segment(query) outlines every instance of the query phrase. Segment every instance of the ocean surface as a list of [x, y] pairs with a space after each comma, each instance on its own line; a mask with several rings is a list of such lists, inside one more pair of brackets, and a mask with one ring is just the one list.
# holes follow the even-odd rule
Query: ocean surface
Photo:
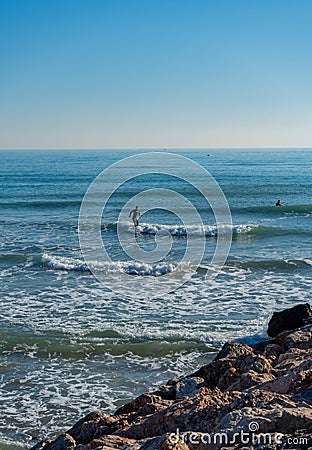
[[[273, 311], [311, 300], [312, 257], [312, 150], [239, 150], [226, 150], [176, 151], [172, 153], [189, 158], [210, 172], [222, 189], [230, 207], [233, 225], [223, 232], [232, 238], [232, 245], [225, 264], [216, 277], [205, 277], [219, 238], [215, 215], [199, 190], [187, 181], [187, 171], [179, 177], [168, 174], [143, 174], [129, 179], [126, 169], [120, 176], [121, 183], [109, 197], [102, 214], [99, 234], [110, 258], [109, 262], [101, 260], [101, 255], [94, 252], [92, 263], [100, 277], [95, 276], [86, 263], [80, 248], [78, 220], [81, 203], [90, 184], [106, 168], [124, 158], [144, 152], [121, 151], [0, 151], [1, 190], [0, 195], [0, 252], [1, 288], [0, 311], [0, 449], [26, 449], [45, 436], [54, 437], [93, 409], [110, 412], [130, 399], [165, 382], [172, 377], [192, 371], [213, 358], [224, 341], [236, 339], [251, 343], [266, 337], [266, 324]], [[182, 269], [184, 276], [189, 271], [194, 274], [187, 282], [159, 296], [141, 295], [136, 288], [142, 281], [151, 283], [170, 273], [173, 277], [189, 243], [204, 242], [204, 251], [199, 265], [194, 269], [192, 261], [185, 260]], [[154, 189], [165, 189], [179, 193], [180, 197], [162, 196], [157, 208], [145, 208], [146, 199], [139, 203], [142, 216], [136, 233], [130, 219], [120, 221], [120, 210], [130, 211], [133, 197], [147, 190], [147, 200], [153, 205]], [[138, 246], [147, 253], [154, 250], [158, 243], [170, 243], [170, 249], [160, 261], [133, 261], [120, 245], [118, 229], [130, 247]], [[114, 286], [126, 288], [129, 282], [132, 294], [123, 297]], [[205, 226], [194, 221], [194, 208]], [[105, 277], [113, 281], [113, 289], [105, 285]], [[182, 197], [194, 207], [189, 209], [181, 202]], [[182, 216], [190, 220], [189, 228], [183, 223]], [[163, 162], [169, 157], [165, 149], [162, 153]], [[274, 206], [279, 198], [283, 206]]]

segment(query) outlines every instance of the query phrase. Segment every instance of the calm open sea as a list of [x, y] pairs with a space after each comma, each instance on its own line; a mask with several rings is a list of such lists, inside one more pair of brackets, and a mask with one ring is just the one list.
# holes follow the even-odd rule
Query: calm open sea
[[[145, 250], [155, 248], [155, 233], [161, 231], [172, 236], [172, 249], [160, 263], [143, 264], [130, 260], [120, 247], [117, 232], [118, 215], [122, 207], [134, 196], [147, 189], [164, 188], [178, 192], [196, 208], [205, 225], [205, 250], [201, 265], [190, 280], [173, 292], [151, 299], [138, 296], [134, 288], [133, 298], [125, 298], [106, 288], [89, 271], [81, 254], [78, 236], [78, 217], [81, 203], [88, 186], [104, 168], [136, 152], [123, 151], [0, 151], [1, 192], [0, 197], [0, 267], [1, 271], [0, 332], [0, 449], [29, 448], [37, 439], [47, 435], [51, 437], [63, 431], [88, 412], [95, 409], [110, 412], [131, 398], [166, 381], [173, 376], [188, 372], [211, 360], [223, 341], [247, 337], [250, 342], [265, 336], [265, 324], [273, 310], [310, 300], [312, 273], [312, 150], [260, 150], [210, 150], [192, 151], [175, 152], [193, 160], [210, 171], [221, 187], [231, 208], [233, 241], [226, 264], [216, 279], [205, 280], [205, 270], [215, 249], [217, 232], [213, 215], [199, 191], [181, 179], [167, 175], [138, 176], [121, 185], [110, 198], [102, 217], [102, 238], [113, 263], [104, 265], [93, 256], [98, 268], [118, 280], [125, 272], [132, 281], [144, 277], [151, 279], [171, 271], [184, 253], [188, 242], [187, 231], [179, 218], [171, 212], [165, 195], [161, 208], [143, 213], [138, 234], [134, 236], [133, 225], [122, 223], [123, 231], [130, 243], [135, 241]], [[200, 239], [202, 229], [193, 224], [192, 235]], [[281, 199], [282, 207], [274, 207], [276, 200]], [[164, 161], [168, 155], [163, 151]]]

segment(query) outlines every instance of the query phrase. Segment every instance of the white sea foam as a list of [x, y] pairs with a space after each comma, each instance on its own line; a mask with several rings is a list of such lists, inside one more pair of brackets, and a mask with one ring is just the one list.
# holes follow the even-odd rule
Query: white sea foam
[[48, 268], [58, 270], [66, 270], [85, 271], [89, 271], [87, 264], [82, 261], [82, 260], [57, 256], [50, 255], [46, 253], [44, 253], [41, 258], [41, 263], [47, 266]]
[[173, 271], [177, 268], [177, 264], [165, 262], [167, 263], [150, 264], [132, 261], [132, 262], [117, 261], [110, 263], [103, 263], [95, 261], [88, 266], [84, 261], [77, 259], [51, 255], [47, 254], [43, 254], [40, 261], [49, 268], [56, 270], [79, 271], [99, 270], [105, 273], [126, 273], [131, 275], [150, 276], [159, 276]]
[[[231, 226], [227, 225], [220, 227], [215, 226], [217, 225], [206, 225], [202, 226], [196, 225], [187, 225], [187, 226], [180, 224], [169, 225], [165, 224], [156, 224], [142, 223], [137, 227], [136, 231], [145, 234], [155, 235], [162, 232], [167, 233], [173, 236], [202, 236], [204, 235], [210, 237], [217, 236], [218, 234], [239, 233], [248, 233], [253, 229], [259, 226], [255, 224], [240, 224]], [[119, 224], [119, 225], [127, 227], [131, 230], [134, 228], [130, 222], [124, 222]]]

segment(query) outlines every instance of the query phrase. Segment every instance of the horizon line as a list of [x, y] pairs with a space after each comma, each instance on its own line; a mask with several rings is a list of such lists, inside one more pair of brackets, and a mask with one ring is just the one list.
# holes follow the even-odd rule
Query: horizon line
[[179, 147], [110, 147], [85, 147], [81, 148], [73, 147], [47, 147], [39, 148], [41, 147], [31, 148], [0, 148], [0, 151], [49, 151], [76, 150], [80, 151], [85, 150], [113, 151], [130, 151], [155, 150], [159, 151], [176, 150], [293, 150], [308, 149], [312, 149], [312, 146], [288, 147], [280, 146], [272, 147], [268, 146], [262, 147], [245, 147], [247, 146], [239, 147], [184, 147]]

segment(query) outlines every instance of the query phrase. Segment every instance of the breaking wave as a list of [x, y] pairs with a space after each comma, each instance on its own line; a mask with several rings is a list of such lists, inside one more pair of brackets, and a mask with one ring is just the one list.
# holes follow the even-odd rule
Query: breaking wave
[[[174, 262], [164, 262], [156, 264], [149, 264], [132, 261], [118, 261], [110, 263], [102, 263], [95, 261], [89, 268], [86, 263], [79, 259], [69, 258], [44, 254], [41, 258], [41, 264], [48, 269], [59, 270], [84, 272], [85, 271], [95, 270], [102, 271], [109, 274], [118, 273], [124, 273], [132, 275], [145, 276], [160, 276], [172, 272], [178, 268], [178, 263]], [[266, 271], [279, 270], [294, 271], [292, 270], [312, 268], [312, 259], [307, 259], [293, 260], [289, 259], [281, 260], [255, 260], [235, 262], [227, 262], [224, 267], [229, 269], [233, 268], [248, 270], [262, 270]], [[181, 270], [192, 270], [191, 263], [185, 262], [179, 266]], [[211, 269], [212, 266], [199, 265], [197, 271]]]
[[[206, 225], [202, 226], [198, 225], [189, 225], [175, 224], [171, 225], [163, 224], [157, 224], [141, 223], [136, 229], [137, 232], [147, 235], [155, 235], [159, 233], [169, 234], [172, 236], [182, 237], [193, 236], [202, 236], [213, 237], [219, 234], [238, 233], [248, 233], [253, 229], [258, 227], [258, 225], [252, 224], [241, 224], [233, 226], [227, 225], [218, 228], [216, 225]], [[103, 231], [117, 230], [117, 223], [110, 223], [103, 226]], [[134, 232], [134, 228], [131, 222], [120, 222], [118, 225], [127, 229]]]
[[[142, 223], [136, 228], [136, 232], [144, 235], [169, 234], [176, 237], [199, 236], [213, 237], [226, 234], [241, 235], [247, 234], [250, 235], [289, 235], [301, 235], [312, 234], [307, 231], [300, 229], [294, 229], [290, 230], [283, 228], [266, 226], [250, 223], [245, 224], [229, 225], [218, 227], [215, 225], [206, 225], [202, 226], [198, 225], [190, 225], [186, 226], [182, 224], [175, 224], [171, 225], [163, 224], [156, 224]], [[118, 224], [119, 226], [131, 232], [135, 231], [134, 227], [131, 222], [122, 222]], [[116, 231], [117, 229], [117, 223], [109, 223], [102, 226], [103, 231]]]
[[77, 259], [51, 255], [47, 254], [43, 254], [41, 258], [41, 262], [46, 268], [57, 270], [76, 271], [83, 272], [92, 270], [99, 271], [106, 273], [124, 273], [132, 275], [147, 276], [160, 276], [174, 271], [178, 266], [178, 264], [165, 262], [152, 265], [147, 263], [119, 261], [108, 263], [103, 263], [95, 261], [88, 266], [84, 261]]

